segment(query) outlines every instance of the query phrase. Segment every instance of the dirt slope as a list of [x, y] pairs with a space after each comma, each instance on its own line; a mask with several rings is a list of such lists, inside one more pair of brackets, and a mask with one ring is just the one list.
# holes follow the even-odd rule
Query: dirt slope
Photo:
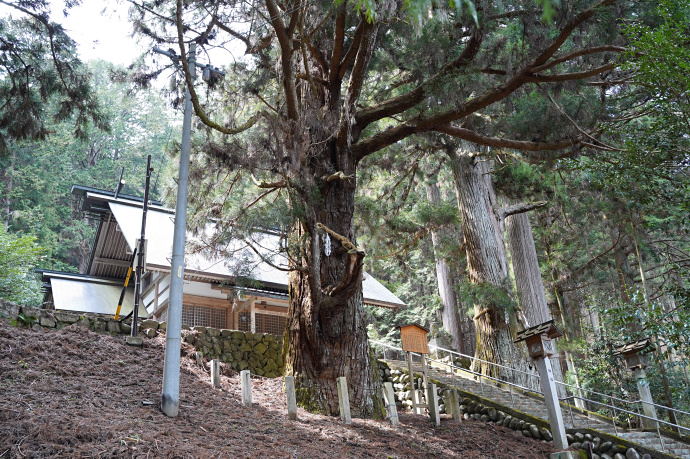
[[186, 356], [188, 349], [183, 349], [181, 377], [181, 409], [178, 418], [168, 418], [159, 411], [164, 340], [162, 336], [146, 341], [143, 349], [126, 346], [123, 337], [100, 334], [73, 325], [58, 331], [38, 331], [14, 327], [0, 318], [0, 457], [151, 457], [221, 457], [244, 458], [271, 457], [310, 458], [370, 457], [385, 458], [455, 457], [470, 458], [544, 458], [553, 450], [550, 444], [529, 439], [511, 430], [472, 421], [458, 424], [444, 418], [440, 428], [432, 428], [425, 416], [401, 415], [401, 427], [393, 430], [388, 422], [355, 419], [352, 426], [343, 425], [337, 418], [309, 414], [299, 409], [299, 421], [288, 421], [280, 379], [252, 378], [254, 407], [248, 408], [241, 406], [239, 376], [225, 367], [221, 390], [212, 390], [207, 372]]

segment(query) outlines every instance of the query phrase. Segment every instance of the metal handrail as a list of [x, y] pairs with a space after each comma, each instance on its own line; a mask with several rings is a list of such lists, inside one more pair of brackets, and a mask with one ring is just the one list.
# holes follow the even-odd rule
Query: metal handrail
[[[585, 398], [580, 396], [573, 395], [560, 398], [558, 400], [566, 403], [570, 407], [571, 423], [575, 427], [571, 404], [567, 401], [577, 399], [607, 408], [613, 412], [611, 419], [614, 429], [617, 434], [617, 429], [615, 417], [617, 411], [623, 413], [644, 419], [648, 419], [655, 422], [658, 434], [663, 451], [666, 450], [659, 428], [660, 423], [677, 428], [680, 434], [680, 429], [690, 432], [690, 428], [664, 421], [657, 418], [652, 418], [637, 412], [637, 413], [621, 408], [617, 408], [613, 403], [609, 404]], [[436, 359], [428, 358], [430, 361], [469, 373], [479, 377], [479, 381], [482, 385], [482, 378], [484, 378], [505, 384], [509, 386], [511, 397], [511, 405], [514, 405], [512, 391], [512, 387], [538, 394], [543, 396], [543, 392], [508, 381], [478, 373], [472, 370], [459, 367], [451, 361], [447, 363]], [[561, 384], [577, 389], [614, 399], [627, 403], [646, 403], [657, 407], [671, 410], [690, 415], [690, 413], [660, 405], [639, 400], [633, 402], [568, 384], [566, 383], [555, 381], [556, 383]], [[368, 340], [373, 344], [389, 348], [397, 351], [404, 352], [401, 348], [385, 343], [373, 340]], [[480, 359], [475, 359], [498, 367], [521, 372], [531, 376], [531, 374], [502, 365], [484, 361]], [[474, 358], [457, 352], [444, 349], [431, 345], [430, 347], [470, 358], [474, 360]], [[421, 354], [410, 352], [415, 356], [421, 356]]]
[[[472, 370], [463, 368], [458, 366], [453, 363], [448, 363], [437, 360], [438, 359], [427, 358], [430, 362], [435, 362], [442, 365], [446, 365], [459, 370], [464, 371], [479, 377], [480, 384], [482, 384], [482, 378], [491, 380], [508, 385], [511, 389], [511, 402], [512, 400], [512, 387], [538, 394], [543, 396], [543, 392], [535, 389], [519, 385], [515, 383], [479, 373]], [[373, 344], [390, 348], [401, 352], [405, 352], [402, 349], [389, 344], [373, 340], [368, 340]], [[494, 365], [513, 370], [510, 367], [506, 367], [495, 363]], [[417, 356], [422, 356], [419, 353], [411, 352], [412, 355]]]
[[[640, 399], [634, 400], [627, 400], [601, 393], [588, 389], [558, 381], [555, 381], [556, 384], [560, 384], [579, 390], [591, 393], [613, 400], [636, 406], [636, 408], [643, 404], [654, 406], [654, 407], [683, 414], [690, 416], [690, 413], [679, 409], [669, 407], [665, 405], [660, 405], [653, 402], [644, 401]], [[690, 428], [686, 428], [678, 424], [674, 424], [670, 424], [690, 431]], [[638, 411], [634, 416], [642, 416]], [[581, 397], [577, 397], [577, 398], [585, 400]]]
[[[633, 401], [624, 399], [610, 394], [605, 394], [589, 389], [559, 381], [553, 381], [557, 384], [569, 387], [575, 390], [582, 391], [604, 397], [610, 400], [614, 400], [628, 404], [639, 404], [644, 403], [683, 414], [690, 415], [690, 413], [663, 405], [659, 405], [643, 401], [638, 399]], [[476, 360], [484, 363], [524, 374], [528, 376], [539, 378], [539, 375], [535, 373], [531, 373], [510, 367], [476, 358], [459, 352], [447, 349], [432, 344], [428, 344], [430, 348], [467, 358], [472, 360]], [[372, 340], [371, 341], [377, 344], [385, 344]], [[393, 346], [387, 346], [398, 350], [402, 350]]]
[[[617, 434], [617, 429], [615, 421], [615, 412], [617, 411], [640, 417], [640, 418], [647, 419], [655, 423], [658, 436], [662, 447], [662, 451], [666, 452], [666, 447], [662, 436], [660, 432], [659, 423], [663, 424], [690, 432], [690, 428], [688, 428], [662, 420], [626, 410], [621, 408], [616, 408], [614, 406], [577, 396], [569, 396], [559, 400], [573, 399], [578, 398], [584, 401], [612, 409], [614, 413], [611, 420], [615, 431]], [[572, 418], [572, 411], [571, 416]]]
[[525, 374], [525, 375], [539, 378], [538, 373], [531, 373], [523, 370], [517, 369], [481, 359], [451, 350], [439, 347], [435, 345], [430, 344], [429, 347], [438, 350], [452, 354], [455, 354], [465, 358], [471, 359], [473, 361], [477, 361], [491, 365]]

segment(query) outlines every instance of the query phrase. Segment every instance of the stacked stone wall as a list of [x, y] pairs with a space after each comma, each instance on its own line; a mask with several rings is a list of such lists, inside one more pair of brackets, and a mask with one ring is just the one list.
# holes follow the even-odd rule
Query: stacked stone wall
[[247, 332], [232, 330], [223, 330], [205, 327], [195, 327], [185, 335], [184, 341], [192, 345], [210, 358], [216, 358], [229, 365], [236, 371], [241, 371], [247, 369], [253, 374], [272, 378], [282, 376], [284, 368], [282, 353], [282, 337], [268, 334]]
[[[273, 335], [205, 327], [183, 327], [182, 336], [184, 341], [202, 353], [208, 359], [217, 358], [237, 371], [248, 369], [253, 374], [272, 378], [282, 376], [284, 368], [282, 353], [282, 337]], [[0, 317], [5, 317], [17, 326], [26, 326], [36, 330], [49, 329], [58, 329], [75, 324], [99, 332], [127, 335], [131, 333], [131, 318], [121, 323], [111, 316], [98, 314], [56, 311], [16, 305], [0, 298]], [[167, 323], [153, 320], [142, 320], [139, 326], [139, 336], [143, 338], [153, 338], [165, 332]]]

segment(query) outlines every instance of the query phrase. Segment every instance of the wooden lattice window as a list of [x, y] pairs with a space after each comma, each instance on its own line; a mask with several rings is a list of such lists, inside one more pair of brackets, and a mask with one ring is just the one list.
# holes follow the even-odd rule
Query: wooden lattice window
[[182, 316], [182, 323], [189, 326], [199, 326], [219, 328], [225, 328], [226, 324], [226, 310], [222, 308], [214, 308], [207, 306], [187, 305], [183, 305]]
[[182, 312], [182, 323], [183, 325], [194, 326], [196, 325], [194, 320], [194, 316], [195, 306], [187, 305], [183, 305]]
[[251, 331], [251, 316], [250, 312], [246, 311], [245, 311], [238, 313], [238, 326], [237, 328], [241, 331]]
[[218, 329], [226, 328], [226, 310], [219, 308], [210, 308], [210, 326], [214, 328], [220, 328]]
[[282, 316], [265, 314], [255, 313], [255, 319], [256, 323], [255, 326], [256, 332], [277, 335], [283, 335], [286, 324], [286, 317]]

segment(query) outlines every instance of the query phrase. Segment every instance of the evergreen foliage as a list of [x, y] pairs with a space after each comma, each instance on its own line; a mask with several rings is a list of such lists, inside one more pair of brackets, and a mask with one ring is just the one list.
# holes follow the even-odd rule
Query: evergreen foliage
[[29, 236], [16, 236], [8, 232], [6, 227], [0, 223], [0, 297], [20, 305], [39, 306], [43, 296], [39, 293], [40, 283], [34, 276], [32, 271], [42, 252], [42, 248], [37, 245], [35, 237]]
[[[74, 41], [68, 36], [61, 25], [50, 20], [49, 13], [50, 4], [42, 0], [1, 2], [12, 9], [13, 15], [0, 18], [0, 155], [5, 154], [13, 142], [21, 140], [45, 140], [49, 133], [51, 124], [70, 120], [74, 136], [80, 139], [88, 138], [88, 127], [92, 125], [103, 130], [108, 130], [107, 118], [103, 114], [91, 84], [88, 69], [78, 58]], [[67, 1], [65, 12], [78, 1]]]

